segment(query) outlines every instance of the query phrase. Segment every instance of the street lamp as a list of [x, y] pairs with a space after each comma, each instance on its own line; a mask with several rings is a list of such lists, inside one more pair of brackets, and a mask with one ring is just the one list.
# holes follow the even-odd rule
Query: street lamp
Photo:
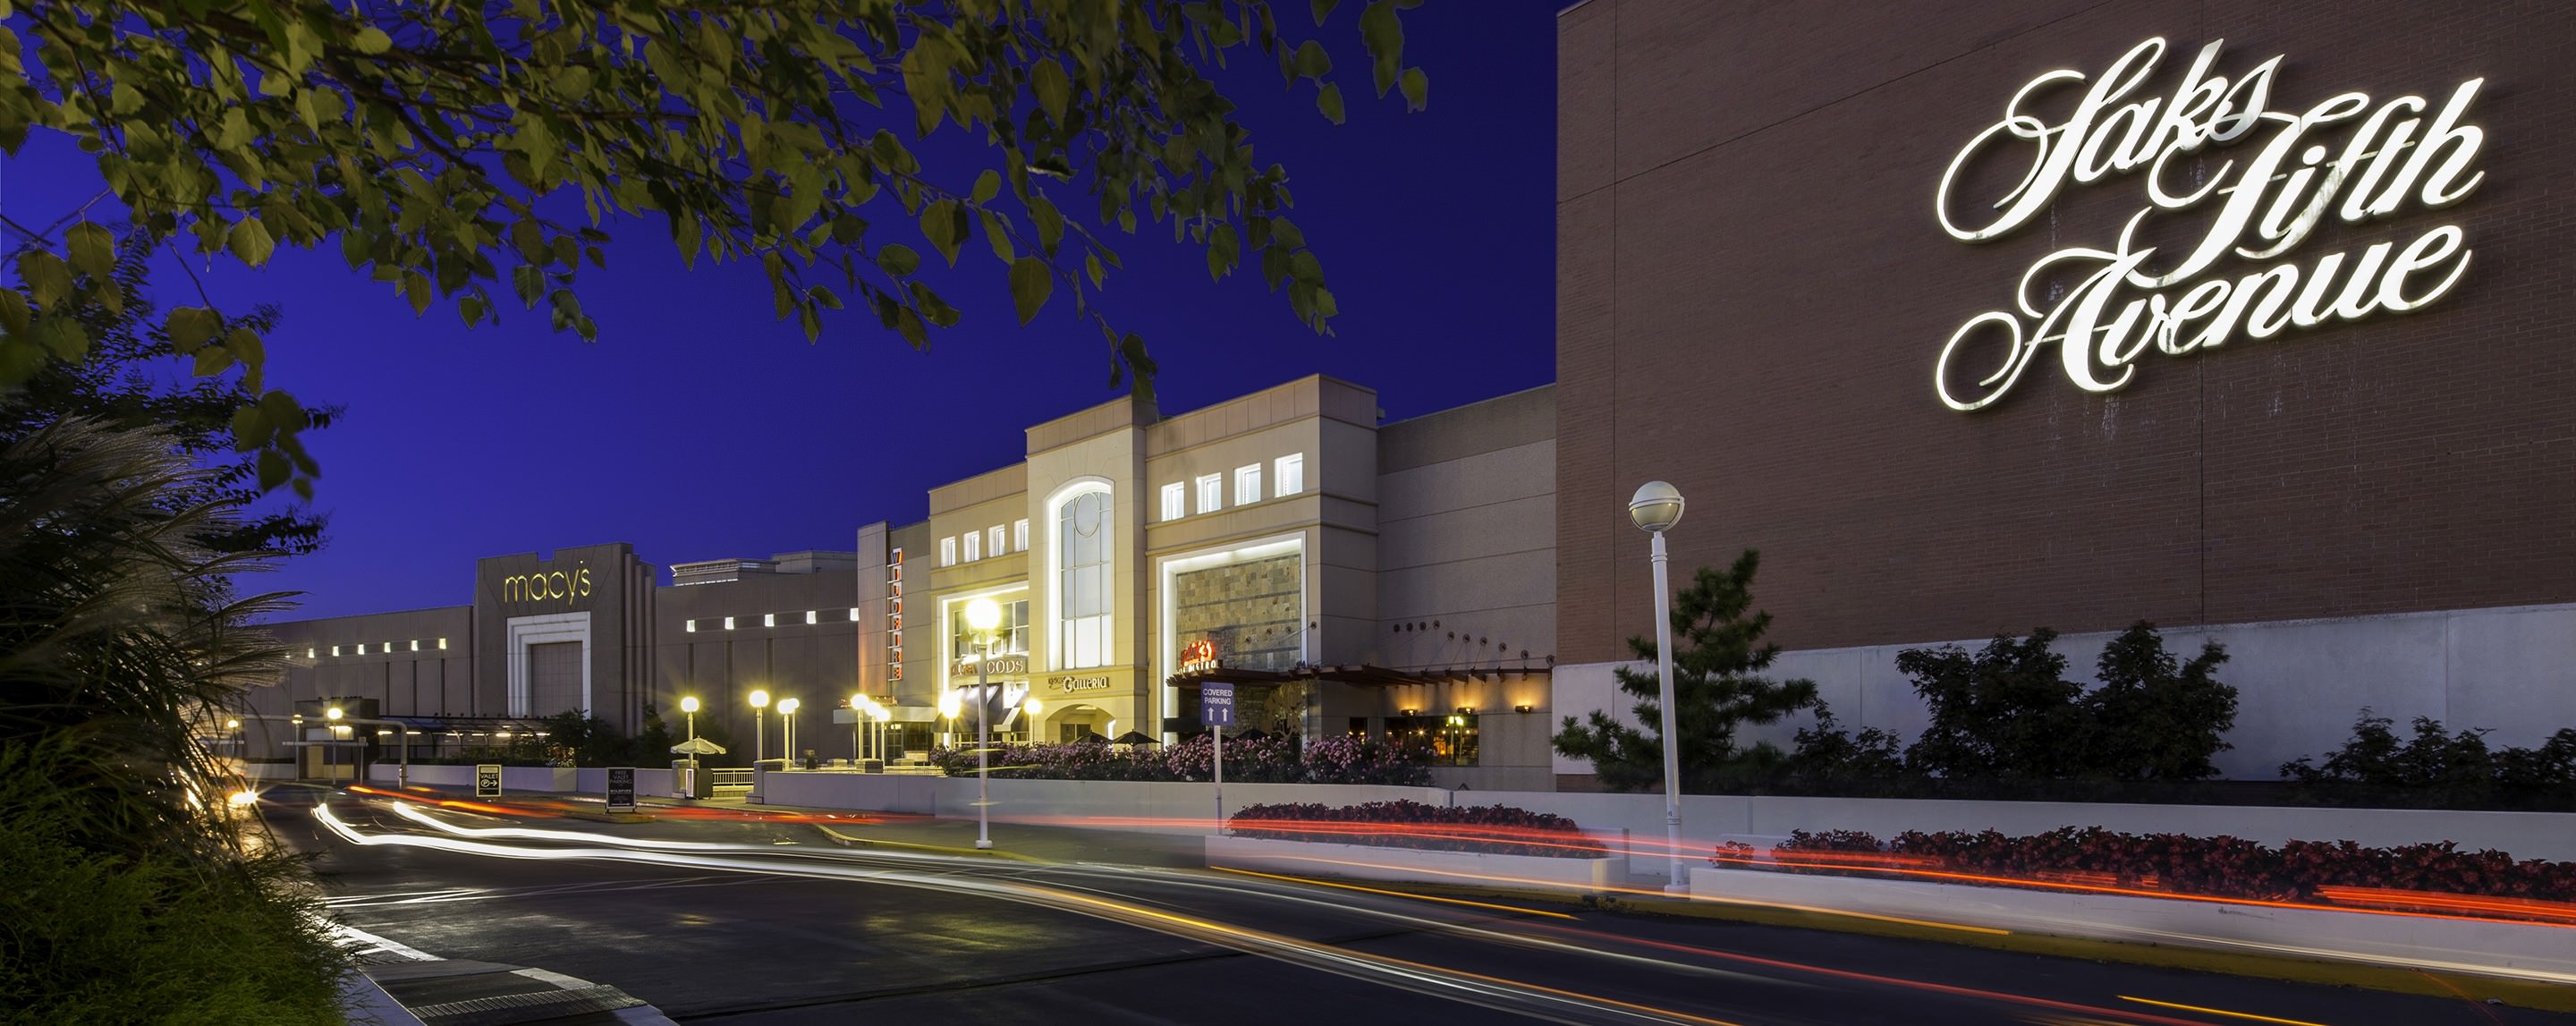
[[794, 765], [797, 759], [793, 734], [793, 715], [801, 705], [800, 699], [790, 697], [780, 701], [777, 706], [782, 713], [783, 729], [783, 740], [787, 760], [790, 766]]
[[749, 702], [755, 710], [755, 768], [765, 759], [765, 710], [771, 701], [767, 690], [755, 689], [749, 694]]
[[955, 726], [954, 721], [962, 712], [962, 703], [956, 692], [952, 691], [943, 696], [938, 702], [937, 709], [942, 718], [948, 721], [947, 738], [944, 743], [952, 747], [955, 743]]
[[326, 756], [326, 780], [336, 778], [337, 725], [344, 717], [344, 710], [339, 705], [326, 708], [325, 717], [329, 724], [326, 728], [326, 733], [330, 736], [325, 748]]
[[975, 846], [979, 849], [990, 849], [988, 808], [990, 700], [987, 673], [990, 653], [1000, 621], [1000, 607], [989, 598], [980, 597], [969, 602], [965, 611], [967, 622], [981, 649], [977, 663], [979, 716], [978, 774], [979, 786], [978, 803], [979, 835]]
[[882, 763], [891, 763], [887, 749], [890, 740], [888, 726], [891, 719], [891, 709], [881, 704], [876, 704], [871, 707], [871, 714], [875, 721], [874, 729], [876, 740], [875, 747], [879, 754], [879, 758]]
[[687, 730], [689, 740], [694, 741], [696, 737], [694, 729], [694, 715], [701, 707], [699, 699], [693, 696], [682, 698], [679, 706], [687, 718]]
[[1670, 890], [1681, 891], [1689, 886], [1681, 848], [1681, 800], [1679, 776], [1679, 750], [1672, 665], [1670, 598], [1667, 582], [1667, 553], [1664, 533], [1676, 525], [1684, 512], [1684, 498], [1669, 482], [1649, 481], [1636, 491], [1628, 508], [1636, 526], [1650, 533], [1657, 639], [1657, 654], [1668, 843]]

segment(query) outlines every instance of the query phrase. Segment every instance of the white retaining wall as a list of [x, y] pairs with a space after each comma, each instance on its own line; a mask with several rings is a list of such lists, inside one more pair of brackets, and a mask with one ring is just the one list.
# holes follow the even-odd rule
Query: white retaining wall
[[[2237, 689], [2240, 703], [2235, 727], [2225, 737], [2234, 747], [2213, 758], [2224, 777], [2275, 781], [2280, 764], [2304, 756], [2319, 759], [2342, 745], [2363, 706], [2404, 726], [2417, 715], [2440, 719], [2447, 729], [2487, 728], [2489, 746], [2536, 746], [2555, 730], [2576, 726], [2576, 605], [2550, 605], [2176, 628], [2163, 631], [2167, 651], [2183, 661], [2197, 656], [2204, 640], [2220, 642], [2230, 656], [2216, 676]], [[1774, 679], [1810, 678], [1846, 729], [1887, 728], [1910, 744], [1928, 724], [1928, 711], [1894, 662], [1898, 652], [1943, 642], [1783, 651], [1767, 675]], [[1603, 709], [1627, 722], [1634, 701], [1616, 689], [1612, 663], [1557, 665], [1552, 676], [1552, 709], [1562, 717]], [[2067, 659], [2069, 679], [2090, 682], [2102, 648], [2118, 631], [2063, 635], [2051, 647]], [[1813, 722], [1803, 715], [1744, 731], [1744, 740], [1791, 745], [1795, 730]], [[1560, 774], [1590, 773], [1589, 763], [1556, 756], [1553, 769]], [[1991, 639], [1947, 641], [1975, 652]]]
[[1211, 835], [1204, 839], [1206, 864], [1271, 871], [1285, 874], [1459, 885], [1475, 883], [1539, 884], [1602, 891], [1625, 884], [1626, 860], [1617, 858], [1571, 858], [1506, 855]]
[[2269, 954], [2356, 956], [2410, 966], [2576, 983], [2576, 945], [2569, 945], [2566, 927], [2272, 907], [2261, 905], [2113, 896], [1702, 867], [1689, 872], [1693, 898], [1774, 903], [2094, 939], [2246, 949]]

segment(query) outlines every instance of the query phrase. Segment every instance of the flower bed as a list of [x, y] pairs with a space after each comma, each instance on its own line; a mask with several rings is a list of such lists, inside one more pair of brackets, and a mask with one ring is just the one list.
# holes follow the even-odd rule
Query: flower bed
[[1336, 807], [1314, 804], [1273, 804], [1249, 806], [1229, 818], [1228, 827], [1235, 836], [1265, 839], [1351, 844], [1502, 855], [1600, 859], [1611, 854], [1607, 846], [1583, 833], [1579, 826], [1564, 817], [1506, 806], [1441, 807], [1413, 801], [1391, 801]]
[[[1304, 783], [1427, 786], [1430, 774], [1422, 761], [1409, 751], [1347, 737], [1329, 737], [1300, 745], [1292, 736], [1227, 741], [1224, 757], [1226, 780], [1241, 783]], [[1140, 746], [1133, 751], [1099, 743], [996, 745], [987, 756], [995, 778], [1206, 782], [1213, 778], [1214, 748], [1207, 738], [1199, 737], [1166, 747]], [[935, 749], [928, 759], [948, 776], [973, 776], [978, 770], [973, 748]]]
[[1999, 886], [2112, 890], [2566, 922], [2576, 922], [2576, 862], [2517, 861], [2501, 851], [2465, 852], [2448, 842], [2375, 849], [2350, 842], [2290, 841], [2276, 848], [2233, 837], [2125, 833], [2071, 827], [2036, 835], [2012, 837], [1996, 831], [1906, 832], [1886, 842], [1858, 831], [1795, 832], [1765, 858], [1745, 844], [1722, 846], [1711, 861], [1721, 866], [1809, 873], [1850, 873]]

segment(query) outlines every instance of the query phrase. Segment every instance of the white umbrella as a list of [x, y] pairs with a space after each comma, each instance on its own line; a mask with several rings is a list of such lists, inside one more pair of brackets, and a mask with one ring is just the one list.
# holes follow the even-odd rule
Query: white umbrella
[[726, 748], [703, 737], [696, 737], [670, 747], [671, 753], [696, 755], [705, 754], [726, 754]]

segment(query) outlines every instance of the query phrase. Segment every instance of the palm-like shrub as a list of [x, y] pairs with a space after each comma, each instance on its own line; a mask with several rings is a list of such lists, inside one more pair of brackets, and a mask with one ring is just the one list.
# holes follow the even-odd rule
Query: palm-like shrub
[[[287, 858], [256, 844], [224, 798], [240, 785], [198, 742], [197, 733], [249, 687], [275, 677], [283, 654], [246, 621], [279, 606], [277, 597], [235, 598], [230, 576], [262, 568], [261, 553], [215, 552], [209, 541], [239, 535], [238, 499], [205, 498], [207, 470], [193, 468], [168, 435], [68, 420], [15, 436], [0, 447], [0, 754], [12, 781], [0, 798], [0, 834], [8, 835], [9, 886], [1, 889], [0, 1008], [27, 1021], [225, 1021], [312, 1022], [337, 1021], [335, 982], [342, 960], [316, 925]], [[175, 973], [147, 954], [205, 929], [210, 919], [238, 927], [221, 952]]]

